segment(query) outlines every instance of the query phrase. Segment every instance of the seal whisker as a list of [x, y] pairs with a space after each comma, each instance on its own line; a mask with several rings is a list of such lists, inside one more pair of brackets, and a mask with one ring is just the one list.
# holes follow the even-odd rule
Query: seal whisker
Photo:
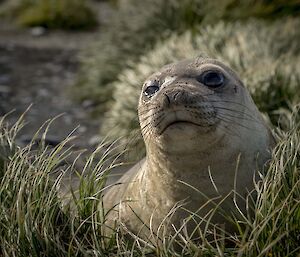
[[[241, 103], [239, 103], [232, 101], [216, 100], [209, 100], [208, 103], [224, 103], [222, 102], [236, 104], [241, 106], [246, 109], [251, 113], [252, 113], [251, 109], [250, 109], [245, 105]], [[195, 104], [197, 105], [186, 105], [187, 108], [199, 108], [199, 104]], [[214, 108], [224, 108], [225, 110], [225, 107], [222, 107], [214, 106]], [[236, 110], [227, 108], [229, 109], [227, 110], [236, 111], [238, 110]], [[251, 115], [252, 114], [246, 113], [247, 114], [250, 116], [255, 117]], [[244, 112], [240, 111], [240, 112], [244, 114]]]
[[[151, 114], [150, 112], [153, 110], [151, 109], [147, 110], [147, 111], [142, 114], [143, 113], [139, 113], [139, 119], [141, 120], [145, 120], [150, 117], [153, 116], [154, 116], [162, 112], [164, 110], [160, 108], [161, 109], [156, 110], [158, 111], [153, 111]], [[148, 116], [144, 116], [147, 114], [149, 113], [149, 115]]]
[[[227, 116], [233, 118], [241, 119], [241, 118], [245, 120], [254, 122], [259, 124], [260, 122], [257, 120], [252, 118], [244, 117], [242, 116], [244, 115], [237, 112], [237, 115], [229, 114], [231, 113], [222, 112], [218, 111], [218, 113], [224, 116]], [[241, 115], [238, 115], [239, 114]]]
[[249, 130], [254, 129], [247, 126], [245, 126], [238, 122], [233, 119], [232, 119], [225, 115], [223, 115], [219, 113], [218, 113], [217, 117], [220, 118], [222, 118], [222, 120], [228, 123], [232, 123], [244, 128], [249, 129]]
[[138, 111], [139, 115], [143, 115], [154, 109], [154, 108], [149, 107], [151, 108], [146, 108], [142, 111]]
[[[158, 128], [164, 119], [165, 117], [165, 115], [163, 116], [158, 120], [157, 121], [154, 125], [154, 127]], [[160, 136], [164, 130], [164, 128], [163, 128], [159, 130], [158, 133]]]
[[142, 111], [139, 111], [139, 114], [142, 115], [143, 115], [155, 109], [159, 109], [157, 108], [150, 108], [152, 107], [148, 108]]
[[[229, 127], [230, 124], [226, 121], [221, 118], [218, 118], [225, 123], [221, 124], [223, 123], [220, 123], [220, 126], [222, 126], [224, 130], [225, 131], [230, 135], [240, 138], [240, 136], [237, 132], [230, 128]], [[228, 133], [229, 132], [231, 133]]]
[[[155, 109], [160, 108], [159, 105], [159, 104], [157, 101], [153, 103], [148, 103], [145, 105], [144, 105], [142, 109], [143, 109], [143, 112], [145, 108], [148, 107]], [[137, 110], [140, 110], [141, 108], [142, 107], [138, 107]]]
[[158, 118], [159, 120], [162, 116], [166, 116], [165, 115], [163, 112], [159, 115], [156, 115], [152, 114], [145, 118], [146, 119], [141, 120], [141, 122], [143, 122], [152, 117], [156, 117], [151, 121], [148, 123], [154, 123]]
[[237, 110], [232, 109], [223, 107], [216, 106], [213, 108], [218, 109], [229, 111], [236, 113], [242, 114], [244, 116], [246, 115], [247, 116], [253, 120], [254, 121], [256, 121], [260, 123], [261, 121], [254, 116], [246, 112], [244, 112]]
[[150, 135], [149, 131], [150, 132], [153, 128], [153, 127], [157, 127], [161, 123], [165, 116], [165, 114], [163, 114], [159, 116], [154, 120], [149, 122], [141, 129], [145, 136], [145, 137], [149, 137]]
[[[213, 106], [214, 109], [221, 109], [237, 113], [240, 113], [247, 116], [252, 119], [255, 120], [260, 123], [261, 121], [258, 119], [257, 119], [252, 115], [246, 112], [244, 112], [228, 108], [216, 106]], [[206, 108], [206, 106], [200, 105], [194, 105], [192, 106], [185, 106], [186, 109], [197, 109]]]
[[149, 122], [142, 127], [141, 130], [142, 132], [146, 132], [145, 131], [150, 124], [151, 126], [151, 121]]
[[223, 115], [218, 114], [217, 116], [220, 118], [222, 118], [222, 120], [226, 122], [235, 124], [246, 129], [250, 130], [254, 130], [259, 131], [258, 129], [251, 127], [246, 126], [241, 124], [242, 123], [239, 123], [234, 120], [229, 118], [225, 115], [221, 116]]
[[[152, 128], [148, 127], [144, 129], [142, 134], [145, 141], [149, 139], [150, 137], [150, 133], [151, 129]], [[152, 123], [150, 122], [148, 125], [149, 125]]]
[[152, 113], [147, 116], [143, 117], [145, 116], [141, 117], [140, 116], [140, 121], [143, 122], [148, 119], [155, 116], [163, 111], [161, 110], [158, 111], [153, 113]]
[[225, 100], [221, 100], [217, 99], [219, 100], [211, 100], [210, 102], [214, 103], [215, 102], [230, 103], [242, 106], [243, 107], [249, 111], [251, 114], [252, 112], [252, 110], [248, 108], [245, 104], [232, 101]]

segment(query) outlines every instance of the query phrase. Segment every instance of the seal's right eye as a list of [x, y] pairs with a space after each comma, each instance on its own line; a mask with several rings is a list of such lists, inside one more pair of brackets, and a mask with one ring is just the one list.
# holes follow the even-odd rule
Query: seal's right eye
[[154, 82], [151, 82], [153, 83], [149, 83], [151, 84], [147, 86], [144, 90], [144, 95], [149, 98], [150, 98], [159, 90], [159, 86], [158, 83]]
[[221, 72], [217, 71], [212, 70], [204, 72], [201, 76], [197, 78], [198, 81], [202, 83], [208, 87], [212, 88], [216, 88], [220, 87], [224, 85], [225, 81], [224, 75]]
[[202, 83], [207, 86], [211, 88], [216, 88], [222, 86], [224, 83], [224, 76], [221, 72], [215, 71], [206, 71], [202, 76]]

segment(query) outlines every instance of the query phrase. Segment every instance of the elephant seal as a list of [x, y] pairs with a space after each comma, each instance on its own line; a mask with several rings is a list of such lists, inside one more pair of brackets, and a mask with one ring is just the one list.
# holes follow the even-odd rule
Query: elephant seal
[[138, 107], [139, 118], [142, 134], [146, 148], [146, 157], [123, 175], [116, 185], [112, 186], [106, 193], [104, 197], [104, 206], [108, 211], [107, 218], [109, 226], [117, 220], [123, 223], [130, 231], [143, 237], [160, 236], [174, 234], [192, 216], [196, 223], [192, 222], [187, 223], [187, 230], [192, 231], [197, 227], [196, 222], [203, 223], [206, 219], [210, 219], [210, 223], [219, 225], [229, 232], [232, 228], [230, 222], [219, 213], [215, 213], [216, 205], [223, 212], [230, 214], [234, 210], [245, 211], [245, 197], [254, 187], [255, 171], [260, 170], [271, 157], [270, 151], [275, 143], [270, 131], [253, 101], [249, 93], [235, 72], [221, 62], [210, 58], [199, 57], [191, 60], [185, 60], [165, 66], [158, 72], [149, 77], [143, 85]]

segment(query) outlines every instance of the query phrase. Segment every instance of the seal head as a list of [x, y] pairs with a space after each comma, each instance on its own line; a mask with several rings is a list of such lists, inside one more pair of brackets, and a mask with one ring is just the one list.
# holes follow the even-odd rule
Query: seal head
[[[117, 206], [114, 219], [117, 217], [131, 229], [144, 235], [150, 235], [149, 230], [140, 227], [149, 228], [156, 233], [161, 227], [162, 223], [176, 204], [184, 202], [186, 211], [180, 210], [171, 215], [166, 230], [169, 234], [173, 225], [178, 227], [193, 212], [202, 217], [206, 217], [213, 209], [213, 205], [207, 204], [210, 199], [218, 199], [216, 203], [222, 202], [223, 210], [230, 212], [236, 204], [243, 205], [242, 198], [234, 204], [230, 195], [234, 191], [243, 198], [253, 189], [253, 179], [257, 170], [262, 168], [270, 156], [270, 151], [274, 142], [269, 129], [263, 120], [249, 93], [235, 72], [219, 61], [212, 59], [199, 57], [195, 59], [183, 61], [165, 66], [158, 72], [149, 77], [143, 85], [138, 107], [139, 118], [147, 155], [143, 160], [125, 174], [120, 180], [118, 185], [107, 192], [103, 202], [109, 206]], [[216, 214], [212, 221], [217, 224], [226, 224], [226, 220]]]
[[193, 151], [202, 151], [212, 147], [215, 144], [220, 144], [225, 138], [239, 136], [244, 127], [252, 130], [254, 125], [256, 131], [260, 134], [260, 125], [263, 121], [249, 94], [236, 74], [222, 63], [216, 60], [204, 58], [198, 58], [195, 60], [187, 60], [174, 64], [166, 66], [159, 72], [153, 75], [144, 83], [139, 103], [139, 118], [143, 135], [146, 142], [146, 146], [156, 144], [156, 146], [170, 152]]

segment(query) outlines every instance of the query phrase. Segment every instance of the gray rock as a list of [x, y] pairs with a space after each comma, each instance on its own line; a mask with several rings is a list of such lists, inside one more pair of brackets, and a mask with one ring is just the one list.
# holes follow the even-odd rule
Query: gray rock
[[[0, 94], [9, 94], [11, 91], [10, 87], [5, 85], [0, 85]], [[1, 76], [0, 78], [0, 84], [1, 82]]]
[[45, 35], [47, 31], [46, 28], [39, 26], [35, 27], [33, 27], [30, 31], [31, 35], [35, 37], [39, 37]]
[[10, 81], [10, 77], [11, 76], [7, 75], [2, 74], [4, 75], [0, 75], [0, 85], [2, 84], [6, 84]]

